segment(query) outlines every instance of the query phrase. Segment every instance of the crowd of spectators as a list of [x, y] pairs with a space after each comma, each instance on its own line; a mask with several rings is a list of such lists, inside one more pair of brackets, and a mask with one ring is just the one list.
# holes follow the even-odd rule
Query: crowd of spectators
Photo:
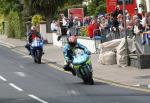
[[[71, 34], [81, 35], [80, 29], [82, 25], [87, 27], [87, 36], [91, 38], [92, 38], [95, 36], [99, 36], [103, 35], [107, 37], [111, 36], [111, 39], [116, 39], [121, 38], [125, 36], [124, 32], [125, 28], [124, 27], [123, 12], [120, 8], [119, 5], [117, 5], [115, 11], [109, 14], [100, 15], [96, 17], [89, 16], [85, 17], [83, 21], [81, 23], [81, 21], [78, 17], [74, 17], [74, 18], [70, 16], [71, 17], [67, 18], [62, 14], [61, 13], [61, 18], [57, 19], [59, 20], [54, 20], [51, 24], [51, 29], [53, 32], [57, 31], [58, 33], [58, 30], [61, 35], [73, 35]], [[138, 9], [136, 7], [135, 9], [135, 13], [131, 15], [127, 10], [125, 11], [126, 21], [127, 35], [132, 37], [133, 36], [139, 35], [141, 33], [150, 29], [150, 13], [143, 11], [141, 12], [143, 13], [138, 13]]]

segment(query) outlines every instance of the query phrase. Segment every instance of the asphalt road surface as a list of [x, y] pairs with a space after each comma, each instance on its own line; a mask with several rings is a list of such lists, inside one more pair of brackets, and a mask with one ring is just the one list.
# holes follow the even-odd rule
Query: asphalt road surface
[[0, 46], [0, 103], [150, 103], [150, 94], [142, 92], [132, 90], [118, 87], [115, 87], [110, 85], [97, 82], [93, 86], [84, 84], [81, 82], [83, 81], [78, 78], [64, 72], [55, 69], [55, 68], [51, 67], [44, 63], [40, 64], [35, 64], [32, 59], [27, 56], [22, 55], [15, 52], [10, 49]]

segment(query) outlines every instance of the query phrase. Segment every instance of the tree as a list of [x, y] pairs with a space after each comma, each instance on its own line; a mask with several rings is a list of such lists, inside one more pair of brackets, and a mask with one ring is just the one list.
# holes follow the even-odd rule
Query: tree
[[67, 6], [75, 5], [82, 4], [83, 0], [64, 0], [64, 5]]
[[3, 24], [4, 20], [4, 16], [2, 15], [0, 15], [0, 33], [1, 35], [4, 31], [2, 30], [4, 30], [3, 26], [5, 26]]
[[1, 14], [8, 15], [10, 11], [18, 11], [18, 13], [21, 9], [21, 6], [19, 0], [0, 0], [0, 12]]
[[25, 6], [29, 8], [30, 8], [29, 11], [31, 14], [32, 15], [36, 14], [40, 14], [44, 16], [45, 16], [46, 21], [48, 26], [48, 30], [50, 30], [50, 22], [51, 20], [57, 12], [58, 11], [58, 7], [59, 8], [69, 5], [77, 4], [82, 2], [84, 0], [24, 0], [24, 3], [28, 5], [29, 6]]
[[59, 7], [58, 12], [64, 13], [66, 16], [68, 13], [68, 9], [73, 8], [82, 8], [84, 6], [82, 4], [83, 0], [64, 0], [64, 4], [60, 9]]
[[9, 21], [7, 23], [8, 26], [4, 28], [7, 30], [7, 33], [6, 33], [8, 37], [10, 37], [21, 38], [23, 34], [23, 30], [22, 15], [21, 16], [22, 5], [20, 4], [20, 0], [0, 0], [1, 4], [0, 2], [0, 12], [3, 16], [4, 14], [5, 21]]
[[141, 0], [141, 7], [143, 11], [147, 11], [146, 5], [146, 1], [145, 0]]
[[59, 6], [63, 5], [64, 1], [65, 0], [31, 0], [31, 7], [33, 11], [34, 14], [40, 14], [44, 16], [45, 16], [45, 17], [47, 24], [47, 29], [49, 32], [50, 28], [50, 22], [53, 15], [54, 15], [57, 10]]
[[[7, 15], [11, 12], [9, 11], [17, 12], [19, 14], [20, 18], [22, 18], [22, 16], [25, 21], [31, 20], [31, 17], [36, 14], [40, 14], [40, 15], [44, 16], [47, 23], [48, 27], [50, 27], [50, 22], [54, 15], [55, 14], [57, 13], [58, 9], [59, 8], [60, 8], [66, 5], [66, 4], [71, 5], [78, 4], [82, 2], [82, 0], [0, 0], [1, 4], [0, 2], [0, 13], [5, 14], [3, 15]], [[23, 6], [22, 8], [22, 4], [24, 4]], [[50, 30], [49, 28], [46, 30]], [[23, 11], [20, 10], [24, 9], [23, 10]]]
[[92, 0], [92, 1], [88, 6], [88, 15], [92, 15], [96, 16], [100, 13], [105, 13], [106, 11], [106, 3], [105, 2], [107, 1], [103, 0]]
[[67, 6], [70, 5], [68, 6], [74, 5], [81, 4], [83, 0], [23, 0], [25, 7], [25, 9], [29, 10], [29, 11], [33, 13], [31, 14], [39, 14], [39, 13], [47, 16], [48, 15], [52, 15], [57, 12], [57, 9], [61, 7]]
[[31, 0], [22, 0], [23, 8], [23, 13], [25, 17], [26, 15], [26, 17], [31, 15], [32, 11], [31, 4]]
[[48, 15], [54, 14], [58, 7], [59, 5], [60, 7], [63, 3], [63, 0], [31, 0], [31, 5], [35, 13], [40, 13], [46, 16], [50, 16]]

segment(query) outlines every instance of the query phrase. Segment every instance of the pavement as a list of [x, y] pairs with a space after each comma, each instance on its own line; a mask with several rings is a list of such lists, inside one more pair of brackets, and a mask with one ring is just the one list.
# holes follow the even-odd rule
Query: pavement
[[[122, 87], [134, 89], [144, 91], [150, 92], [150, 69], [138, 69], [134, 67], [120, 67], [117, 65], [103, 65], [98, 62], [98, 58], [99, 54], [92, 54], [91, 57], [93, 69], [94, 78], [97, 80], [101, 81], [105, 83]], [[58, 67], [62, 67], [64, 63], [62, 48], [55, 46], [52, 44], [46, 44], [44, 47], [44, 51], [45, 53], [43, 57], [42, 58], [49, 63], [56, 65]], [[24, 46], [26, 43], [26, 41], [24, 40], [15, 39], [7, 38], [6, 36], [2, 35], [0, 35], [0, 43], [3, 45], [12, 49], [16, 49], [16, 50], [25, 54], [28, 55], [28, 51], [24, 48]]]

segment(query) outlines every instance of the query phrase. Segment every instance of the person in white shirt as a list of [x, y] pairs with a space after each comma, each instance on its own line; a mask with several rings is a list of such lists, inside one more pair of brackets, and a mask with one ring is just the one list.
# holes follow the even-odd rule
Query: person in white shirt
[[65, 16], [63, 15], [65, 14], [61, 14], [62, 22], [62, 26], [66, 26], [67, 25], [67, 21]]
[[77, 35], [80, 35], [80, 29], [81, 23], [79, 18], [78, 17], [74, 17], [73, 23], [73, 27], [75, 31], [76, 36]]
[[51, 30], [52, 32], [56, 32], [58, 29], [58, 27], [55, 20], [53, 20], [51, 24]]
[[140, 19], [136, 19], [134, 24], [133, 31], [135, 35], [137, 35], [141, 33], [144, 29], [141, 23]]
[[142, 17], [143, 15], [141, 22], [142, 25], [145, 29], [146, 27], [146, 12], [144, 11], [142, 11]]

